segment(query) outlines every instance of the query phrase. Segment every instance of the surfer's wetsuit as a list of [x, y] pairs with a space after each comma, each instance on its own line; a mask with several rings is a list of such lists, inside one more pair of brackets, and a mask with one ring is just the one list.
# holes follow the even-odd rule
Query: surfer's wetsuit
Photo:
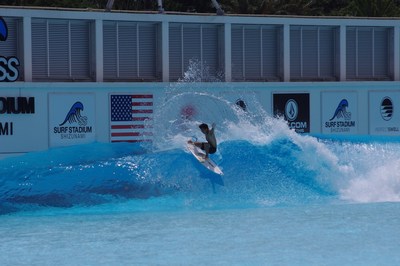
[[[215, 147], [210, 143], [209, 142], [210, 147], [209, 148], [209, 154], [212, 154], [216, 152], [217, 148]], [[205, 150], [205, 143], [202, 143], [201, 147], [199, 147], [203, 150]]]
[[203, 123], [199, 127], [201, 130], [204, 135], [205, 133], [205, 137], [207, 141], [208, 142], [194, 142], [191, 140], [188, 141], [188, 143], [192, 144], [206, 152], [205, 158], [208, 158], [208, 154], [212, 154], [216, 152], [217, 150], [217, 142], [214, 134], [215, 124], [215, 123], [212, 124], [212, 128], [210, 129], [209, 130], [208, 125]]
[[[213, 124], [213, 127], [206, 133], [205, 134], [206, 139], [209, 145], [210, 145], [209, 150], [209, 154], [212, 154], [216, 152], [217, 150], [217, 143], [214, 132], [215, 126], [215, 124]], [[201, 148], [203, 150], [205, 150], [204, 143], [202, 143]]]

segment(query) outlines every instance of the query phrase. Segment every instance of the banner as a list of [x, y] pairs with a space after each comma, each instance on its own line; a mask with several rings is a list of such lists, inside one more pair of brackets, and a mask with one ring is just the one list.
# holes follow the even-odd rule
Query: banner
[[110, 95], [110, 142], [137, 142], [152, 141], [153, 99], [153, 94], [142, 93], [144, 94], [114, 94]]
[[95, 98], [94, 94], [87, 93], [65, 94], [51, 93], [49, 96], [49, 143], [50, 147], [73, 145], [94, 142], [95, 140], [95, 122], [96, 117], [95, 112]]
[[399, 110], [400, 102], [400, 91], [369, 91], [369, 133], [373, 135], [400, 135], [400, 108]]
[[358, 134], [358, 119], [357, 92], [337, 92], [322, 92], [321, 106], [322, 112], [321, 116], [322, 120], [322, 133], [327, 134]]
[[273, 108], [274, 116], [282, 116], [288, 121], [288, 125], [291, 129], [295, 129], [297, 133], [310, 133], [310, 98], [308, 93], [273, 93]]
[[0, 153], [15, 152], [26, 152], [41, 148], [45, 145], [47, 148], [47, 139], [42, 136], [47, 136], [46, 127], [47, 129], [47, 121], [46, 110], [43, 110], [46, 102], [46, 97], [40, 96], [33, 96], [32, 92], [26, 93], [19, 93], [15, 90], [2, 90], [0, 97]]

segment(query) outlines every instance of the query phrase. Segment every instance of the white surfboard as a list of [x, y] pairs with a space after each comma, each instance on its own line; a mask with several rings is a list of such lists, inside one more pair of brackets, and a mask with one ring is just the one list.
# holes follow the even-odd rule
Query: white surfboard
[[205, 153], [200, 149], [194, 145], [189, 143], [187, 143], [187, 147], [188, 149], [199, 162], [209, 170], [217, 174], [222, 175], [223, 175], [223, 173], [221, 169], [217, 166], [215, 162], [213, 162], [210, 158], [204, 159]]

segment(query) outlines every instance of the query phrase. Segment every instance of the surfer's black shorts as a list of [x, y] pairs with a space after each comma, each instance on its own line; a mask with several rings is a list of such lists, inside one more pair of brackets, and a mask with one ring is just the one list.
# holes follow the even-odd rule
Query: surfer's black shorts
[[[213, 146], [211, 145], [210, 144], [209, 153], [210, 154], [211, 154], [215, 153], [217, 149]], [[203, 150], [205, 150], [205, 146], [204, 148], [205, 143], [202, 143], [201, 148]]]

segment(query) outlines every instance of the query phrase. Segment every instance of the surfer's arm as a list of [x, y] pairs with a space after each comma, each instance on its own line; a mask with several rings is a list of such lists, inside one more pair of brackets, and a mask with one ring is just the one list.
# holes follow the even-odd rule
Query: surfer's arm
[[210, 131], [214, 132], [216, 125], [215, 123], [212, 123], [211, 127], [212, 127]]

